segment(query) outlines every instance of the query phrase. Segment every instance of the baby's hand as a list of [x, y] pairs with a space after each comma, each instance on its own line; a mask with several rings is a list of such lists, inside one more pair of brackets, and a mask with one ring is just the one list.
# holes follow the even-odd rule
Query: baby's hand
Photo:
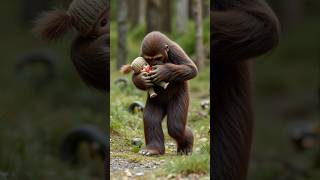
[[152, 71], [152, 66], [148, 65], [146, 66], [144, 66], [143, 70], [142, 68], [142, 72], [150, 73], [148, 72]]

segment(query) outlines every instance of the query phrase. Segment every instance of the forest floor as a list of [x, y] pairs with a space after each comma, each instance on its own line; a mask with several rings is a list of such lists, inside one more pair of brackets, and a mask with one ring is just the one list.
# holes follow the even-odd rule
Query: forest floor
[[[140, 155], [138, 151], [145, 146], [144, 140], [142, 116], [142, 112], [138, 111], [132, 114], [127, 111], [129, 106], [133, 101], [138, 101], [144, 104], [146, 97], [146, 92], [136, 89], [132, 83], [131, 79], [131, 75], [123, 76], [116, 72], [112, 73], [111, 82], [113, 82], [120, 77], [128, 78], [128, 84], [125, 88], [122, 84], [115, 85], [111, 87], [110, 96], [111, 107], [110, 140], [110, 159], [111, 179], [175, 179], [209, 179], [210, 156], [209, 152], [210, 148], [210, 134], [208, 133], [210, 126], [210, 120], [209, 109], [202, 109], [199, 102], [205, 99], [209, 99], [209, 68], [206, 68], [194, 79], [189, 82], [190, 96], [190, 104], [188, 118], [188, 125], [192, 128], [195, 138], [195, 142], [193, 154], [189, 156], [180, 156], [176, 154], [176, 145], [174, 140], [168, 135], [166, 125], [166, 118], [163, 122], [163, 128], [165, 136], [165, 145], [166, 151], [165, 155], [148, 157]], [[138, 139], [142, 145], [138, 146], [132, 143], [133, 139]]]

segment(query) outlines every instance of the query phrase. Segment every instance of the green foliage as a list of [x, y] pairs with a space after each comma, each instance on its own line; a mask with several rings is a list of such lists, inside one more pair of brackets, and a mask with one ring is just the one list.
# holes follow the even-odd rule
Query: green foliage
[[135, 146], [133, 147], [132, 148], [132, 152], [137, 153], [138, 153], [141, 148], [136, 146]]
[[131, 39], [132, 37], [132, 41], [137, 42], [141, 42], [143, 38], [144, 37], [146, 32], [146, 28], [145, 25], [137, 25], [139, 26], [135, 26], [131, 31], [130, 29], [129, 36]]
[[200, 152], [203, 153], [211, 154], [210, 153], [210, 141], [205, 142], [207, 143], [201, 144], [201, 148]]
[[180, 34], [176, 32], [173, 32], [173, 35], [169, 37], [178, 43], [184, 50], [188, 55], [194, 54], [195, 50], [195, 24], [193, 21], [189, 21], [187, 25], [187, 30], [184, 34]]
[[205, 18], [203, 21], [203, 39], [205, 46], [211, 47], [210, 46], [210, 18]]
[[168, 174], [180, 174], [178, 173], [185, 174], [189, 174], [194, 173], [201, 174], [205, 174], [209, 173], [210, 169], [210, 155], [208, 154], [194, 154], [190, 156], [175, 157], [165, 165], [165, 168]]

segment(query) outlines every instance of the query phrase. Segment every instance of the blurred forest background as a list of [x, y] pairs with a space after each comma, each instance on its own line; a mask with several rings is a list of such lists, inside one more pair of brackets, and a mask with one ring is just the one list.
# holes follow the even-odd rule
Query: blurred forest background
[[[173, 178], [186, 177], [192, 179], [209, 179], [209, 164], [210, 160], [209, 147], [209, 104], [210, 70], [209, 66], [210, 30], [209, 26], [210, 22], [209, 14], [210, 0], [111, 0], [111, 57], [110, 61], [111, 81], [112, 84], [110, 94], [111, 110], [110, 108], [111, 119], [110, 128], [111, 138], [110, 142], [111, 146], [110, 153], [111, 160], [110, 164], [111, 172], [111, 179], [121, 179], [129, 177], [138, 179]], [[194, 152], [192, 156], [177, 156], [175, 141], [168, 136], [165, 119], [163, 123], [163, 128], [165, 137], [166, 155], [158, 157], [146, 157], [137, 153], [145, 144], [143, 130], [142, 111], [147, 96], [147, 92], [138, 90], [133, 84], [131, 80], [132, 74], [126, 75], [119, 73], [120, 67], [125, 64], [130, 64], [134, 59], [140, 55], [140, 45], [145, 35], [154, 30], [160, 31], [165, 34], [172, 40], [178, 43], [198, 66], [200, 70], [197, 77], [189, 81], [190, 96], [190, 104], [188, 118], [188, 124], [193, 130], [195, 138]]]
[[254, 73], [254, 85], [255, 131], [251, 166], [249, 174], [251, 180], [268, 180], [272, 179], [283, 180], [313, 180], [320, 179], [320, 87], [320, 76], [319, 72], [320, 62], [320, 14], [319, 10], [320, 6], [320, 2], [312, 0], [267, 0], [275, 11], [280, 20], [282, 28], [280, 43], [276, 50], [256, 60], [253, 67]]
[[[75, 155], [79, 157], [77, 164], [62, 161], [60, 157], [61, 151], [60, 147], [69, 132], [74, 128], [81, 126], [78, 135], [82, 133], [92, 133], [101, 141], [99, 133], [103, 134], [107, 125], [106, 117], [107, 103], [106, 95], [90, 90], [80, 79], [71, 62], [69, 55], [70, 44], [74, 34], [70, 33], [63, 40], [56, 43], [47, 43], [42, 41], [31, 32], [32, 25], [35, 18], [42, 11], [54, 8], [62, 8], [67, 9], [71, 1], [59, 0], [13, 0], [9, 1], [2, 1], [0, 8], [0, 18], [3, 23], [0, 29], [0, 115], [0, 179], [24, 180], [61, 179], [76, 179], [80, 180], [99, 179], [104, 178], [104, 163], [92, 146], [85, 143], [79, 145], [77, 154], [71, 153], [69, 157]], [[69, 145], [74, 146], [71, 141], [75, 142], [77, 138], [68, 142]], [[62, 151], [67, 152], [67, 148]], [[104, 137], [103, 142], [106, 142]]]

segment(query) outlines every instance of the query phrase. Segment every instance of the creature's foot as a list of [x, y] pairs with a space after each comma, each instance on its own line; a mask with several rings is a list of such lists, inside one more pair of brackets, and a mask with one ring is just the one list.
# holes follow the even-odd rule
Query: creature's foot
[[192, 145], [188, 145], [190, 146], [178, 146], [177, 150], [177, 154], [180, 155], [191, 155], [192, 153], [192, 149], [193, 149]]
[[192, 149], [187, 148], [185, 149], [181, 149], [177, 150], [177, 154], [180, 155], [191, 155], [192, 153]]
[[141, 154], [145, 156], [152, 156], [161, 155], [165, 153], [160, 151], [161, 150], [155, 149], [143, 148], [145, 149], [141, 149], [139, 152], [139, 154]]
[[177, 141], [178, 145], [177, 150], [177, 154], [180, 155], [191, 155], [192, 153], [193, 146], [194, 140], [193, 134], [190, 128], [188, 127], [187, 126], [185, 133], [185, 135], [184, 140], [181, 141]]

